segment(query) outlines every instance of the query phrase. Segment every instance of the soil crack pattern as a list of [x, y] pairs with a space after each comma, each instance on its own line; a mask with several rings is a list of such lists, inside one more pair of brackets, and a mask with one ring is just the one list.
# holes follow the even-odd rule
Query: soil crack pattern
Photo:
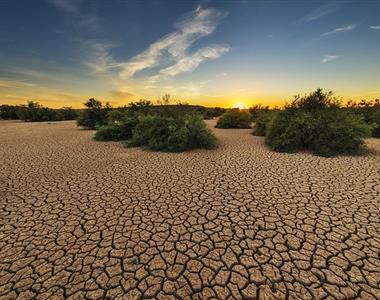
[[[94, 131], [79, 130], [73, 121], [31, 123], [0, 121], [0, 299], [380, 299], [380, 139], [367, 139], [371, 154], [366, 156], [326, 158], [317, 157], [307, 153], [289, 154], [271, 152], [264, 144], [263, 138], [251, 136], [250, 130], [231, 130], [213, 129], [219, 141], [219, 147], [214, 150], [199, 150], [175, 154], [150, 152], [139, 149], [127, 149], [118, 143], [95, 142], [92, 138]], [[216, 121], [207, 121], [212, 128]]]

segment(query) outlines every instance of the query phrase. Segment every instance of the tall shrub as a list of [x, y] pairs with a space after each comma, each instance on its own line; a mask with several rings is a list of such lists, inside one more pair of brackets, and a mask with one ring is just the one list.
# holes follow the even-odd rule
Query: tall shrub
[[101, 101], [92, 98], [87, 101], [83, 104], [87, 107], [80, 114], [77, 121], [78, 126], [84, 127], [90, 129], [94, 129], [98, 126], [106, 125], [107, 121], [107, 114], [111, 108], [108, 103], [104, 107]]

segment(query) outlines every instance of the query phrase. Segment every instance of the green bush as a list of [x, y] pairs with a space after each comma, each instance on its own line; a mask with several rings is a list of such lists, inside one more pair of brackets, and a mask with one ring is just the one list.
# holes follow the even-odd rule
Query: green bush
[[318, 88], [317, 90], [309, 94], [302, 97], [299, 95], [295, 96], [293, 100], [290, 104], [286, 105], [286, 109], [298, 109], [311, 112], [331, 108], [336, 108], [340, 107], [341, 102], [339, 98], [335, 97], [334, 96], [332, 91], [323, 92], [323, 89]]
[[62, 108], [57, 110], [58, 118], [61, 120], [75, 120], [78, 116], [78, 112], [70, 107], [64, 107]]
[[380, 99], [376, 99], [371, 101], [363, 100], [359, 102], [355, 102], [351, 101], [348, 102], [346, 108], [349, 110], [362, 117], [367, 124], [371, 125], [373, 129], [372, 136], [379, 138], [380, 136]]
[[251, 107], [249, 108], [249, 112], [251, 115], [251, 119], [252, 121], [256, 121], [260, 116], [261, 114], [269, 112], [269, 106], [264, 106], [260, 104], [258, 104]]
[[17, 115], [20, 120], [33, 122], [42, 121], [57, 121], [61, 120], [61, 116], [58, 112], [58, 110], [53, 109], [45, 107], [44, 107], [37, 102], [32, 101], [28, 101], [26, 105], [21, 105], [17, 110]]
[[77, 112], [70, 107], [65, 107], [58, 109], [53, 109], [45, 107], [34, 101], [28, 101], [26, 105], [11, 106], [9, 105], [0, 105], [0, 119], [20, 119], [24, 121], [30, 121], [34, 122], [41, 121], [51, 121], [72, 120], [77, 117]]
[[108, 103], [104, 107], [101, 102], [91, 97], [84, 105], [87, 107], [80, 114], [77, 120], [78, 126], [84, 127], [88, 129], [94, 129], [98, 126], [107, 125], [107, 115], [111, 108]]
[[237, 109], [233, 109], [228, 111], [221, 115], [217, 122], [216, 127], [219, 128], [250, 128], [251, 122], [251, 115], [248, 113]]
[[0, 105], [0, 119], [7, 120], [12, 120], [10, 119], [16, 120], [14, 119], [19, 119], [17, 112], [19, 107], [18, 106], [8, 105]]
[[132, 132], [137, 124], [137, 119], [133, 118], [124, 118], [123, 121], [114, 121], [106, 125], [98, 127], [95, 136], [95, 140], [102, 141], [118, 141], [127, 140], [132, 138]]
[[213, 119], [220, 116], [224, 113], [225, 113], [226, 109], [218, 107], [210, 108], [204, 107], [204, 111], [202, 113], [204, 117], [204, 119]]
[[110, 125], [110, 123], [121, 122], [129, 118], [131, 116], [128, 113], [119, 109], [115, 109], [110, 111], [109, 111], [107, 115], [107, 121]]
[[157, 151], [178, 152], [184, 151], [196, 148], [201, 148], [210, 149], [216, 147], [216, 138], [204, 122], [200, 115], [187, 115], [181, 118], [166, 117], [154, 115], [139, 116], [138, 123], [133, 131], [133, 135], [131, 140], [127, 142], [127, 146], [132, 147], [138, 147], [140, 146], [149, 150]]
[[319, 112], [315, 117], [316, 121], [315, 124], [314, 132], [312, 132], [312, 139], [310, 145], [310, 149], [320, 156], [334, 156], [340, 154], [351, 154], [355, 155], [363, 153], [364, 148], [364, 142], [363, 138], [371, 136], [372, 127], [364, 122], [362, 118], [350, 112], [336, 109], [334, 110]]
[[372, 136], [378, 138], [380, 138], [380, 104], [375, 111], [370, 115], [369, 120], [369, 124], [371, 124], [373, 128]]
[[315, 122], [311, 114], [307, 112], [299, 111], [289, 111], [285, 110], [277, 114], [270, 122], [267, 130], [265, 142], [273, 151], [294, 153], [307, 148], [312, 137], [310, 135], [314, 130]]
[[318, 155], [325, 156], [334, 156], [340, 154], [361, 154], [365, 148], [363, 138], [368, 137], [371, 133], [372, 127], [364, 122], [363, 118], [347, 110], [339, 108], [340, 104], [333, 98], [331, 93], [324, 93], [321, 89], [317, 91], [302, 98], [296, 98], [291, 104], [286, 106], [285, 110], [278, 113], [270, 122], [267, 129], [266, 143], [272, 150], [280, 152], [297, 152], [303, 150], [309, 150]]
[[252, 134], [258, 136], [265, 136], [266, 134], [267, 129], [268, 125], [275, 115], [275, 112], [267, 111], [266, 112], [262, 112], [257, 116], [255, 124], [253, 130]]
[[188, 116], [185, 120], [184, 129], [186, 136], [186, 143], [188, 149], [198, 148], [211, 149], [216, 147], [216, 138], [212, 132], [207, 126], [203, 120], [201, 116], [193, 114]]

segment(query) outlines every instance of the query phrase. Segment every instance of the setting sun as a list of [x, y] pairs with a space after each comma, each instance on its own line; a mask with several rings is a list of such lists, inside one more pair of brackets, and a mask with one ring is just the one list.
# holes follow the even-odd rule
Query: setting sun
[[243, 102], [242, 104], [241, 102], [236, 104], [232, 107], [237, 108], [241, 110], [246, 109], [247, 109], [247, 107]]

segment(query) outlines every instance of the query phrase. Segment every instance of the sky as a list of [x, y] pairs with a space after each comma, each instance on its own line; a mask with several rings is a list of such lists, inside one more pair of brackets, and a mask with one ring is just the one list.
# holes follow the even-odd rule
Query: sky
[[380, 97], [380, 0], [338, 1], [290, 1], [222, 0], [216, 1], [160, 0], [0, 0], [0, 104], [21, 104], [33, 99], [48, 107], [72, 106], [79, 109], [88, 98], [94, 97], [104, 102], [108, 101], [114, 106], [122, 106], [140, 99], [157, 100], [168, 92], [174, 101], [210, 106], [232, 107], [237, 106], [251, 106], [256, 104], [281, 105], [291, 100], [293, 95], [308, 93], [319, 87], [333, 91], [345, 100], [374, 99]]

